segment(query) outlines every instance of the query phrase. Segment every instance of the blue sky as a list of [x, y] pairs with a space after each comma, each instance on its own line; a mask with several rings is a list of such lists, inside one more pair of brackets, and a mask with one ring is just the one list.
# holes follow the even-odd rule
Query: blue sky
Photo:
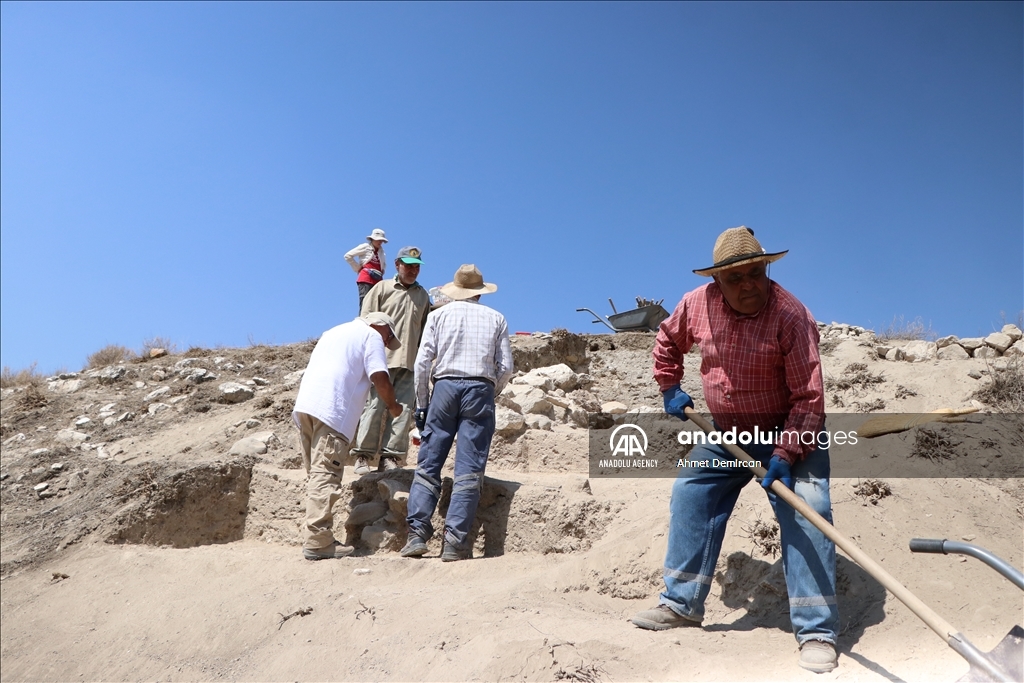
[[602, 331], [575, 308], [628, 308], [635, 296], [663, 299], [670, 310], [683, 293], [707, 281], [690, 271], [710, 265], [714, 238], [727, 226], [751, 225], [768, 251], [791, 249], [771, 276], [802, 299], [816, 317], [883, 329], [897, 316], [921, 320], [938, 334], [983, 335], [1017, 318], [1024, 305], [1024, 17], [1021, 3], [691, 3], [685, 4], [3, 3], [0, 12], [0, 348], [4, 366], [79, 369], [88, 354], [112, 342], [137, 349], [147, 337], [167, 336], [182, 348], [305, 340], [356, 315], [356, 286], [342, 255], [376, 227], [387, 230], [391, 257], [402, 244], [424, 250], [423, 285], [445, 284], [461, 263], [474, 262], [500, 289], [486, 301], [506, 315], [513, 330]]

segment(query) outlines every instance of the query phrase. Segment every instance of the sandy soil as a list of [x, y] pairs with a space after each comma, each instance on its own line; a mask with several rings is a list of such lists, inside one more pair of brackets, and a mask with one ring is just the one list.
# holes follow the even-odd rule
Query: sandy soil
[[[484, 498], [475, 560], [442, 564], [435, 548], [424, 560], [401, 559], [395, 550], [405, 539], [383, 531], [349, 559], [314, 563], [302, 560], [296, 540], [302, 488], [288, 416], [296, 387], [286, 376], [304, 367], [310, 345], [212, 351], [177, 369], [181, 356], [128, 365], [126, 375], [107, 383], [86, 375], [72, 394], [50, 389], [4, 391], [2, 471], [2, 680], [321, 680], [460, 681], [468, 680], [685, 681], [727, 680], [954, 681], [969, 667], [902, 604], [841, 553], [838, 567], [841, 616], [840, 668], [816, 676], [797, 667], [797, 646], [790, 630], [781, 562], [752, 536], [753, 525], [773, 519], [767, 499], [756, 485], [746, 487], [731, 521], [703, 629], [646, 632], [627, 622], [632, 613], [656, 605], [665, 546], [671, 480], [588, 479], [586, 430], [562, 423], [495, 442]], [[1019, 567], [1024, 563], [1024, 490], [1019, 479], [885, 478], [892, 494], [874, 501], [856, 491], [861, 479], [832, 479], [835, 526], [983, 650], [990, 650], [1024, 615], [1021, 591], [973, 558], [910, 554], [906, 542], [914, 536], [971, 540]], [[855, 362], [885, 380], [834, 391], [846, 412], [882, 400], [890, 412], [966, 406], [982, 382], [967, 373], [992, 369], [979, 360], [912, 363], [879, 361], [870, 344], [843, 340], [824, 357], [827, 378], [838, 379]], [[650, 377], [651, 335], [617, 335], [569, 340], [518, 340], [517, 360], [536, 367], [561, 361], [590, 374], [594, 401], [622, 400], [633, 410], [658, 407], [659, 397]], [[358, 478], [348, 469], [342, 507], [372, 501], [382, 475]], [[214, 388], [226, 379], [254, 382], [255, 397], [236, 405], [218, 404]], [[230, 454], [229, 449], [242, 437], [272, 431], [265, 454]], [[164, 385], [183, 400], [150, 415], [145, 396]], [[83, 415], [93, 419], [75, 428], [89, 436], [84, 450], [55, 438]], [[219, 375], [213, 382], [190, 383], [175, 373], [197, 364]], [[138, 417], [104, 426], [98, 412], [113, 402], [115, 417], [129, 410]], [[691, 356], [684, 387], [701, 401], [695, 355]], [[39, 498], [33, 486], [46, 482], [53, 497]]]

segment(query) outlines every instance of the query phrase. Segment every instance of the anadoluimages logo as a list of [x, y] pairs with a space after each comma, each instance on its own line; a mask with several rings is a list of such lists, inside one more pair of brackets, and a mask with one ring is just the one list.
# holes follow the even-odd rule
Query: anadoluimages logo
[[644, 430], [636, 424], [620, 424], [613, 430], [609, 439], [609, 446], [611, 450], [611, 456], [636, 457], [644, 457], [648, 446], [648, 438]]

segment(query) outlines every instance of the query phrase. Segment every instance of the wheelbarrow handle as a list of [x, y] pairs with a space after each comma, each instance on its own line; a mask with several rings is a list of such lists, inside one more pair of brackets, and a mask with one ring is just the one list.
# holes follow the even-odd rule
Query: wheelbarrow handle
[[1024, 591], [1024, 574], [1004, 560], [982, 547], [968, 543], [956, 541], [933, 539], [914, 538], [909, 541], [910, 550], [913, 552], [969, 555], [983, 562], [1001, 574], [1020, 589]]

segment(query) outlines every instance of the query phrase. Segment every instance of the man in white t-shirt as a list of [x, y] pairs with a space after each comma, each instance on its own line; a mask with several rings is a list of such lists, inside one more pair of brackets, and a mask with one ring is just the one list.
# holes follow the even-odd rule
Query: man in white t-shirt
[[343, 545], [334, 538], [332, 508], [340, 496], [340, 483], [350, 447], [371, 383], [393, 417], [399, 417], [404, 409], [396, 401], [387, 366], [385, 347], [394, 350], [402, 346], [395, 333], [395, 324], [387, 314], [375, 312], [335, 327], [323, 333], [312, 353], [300, 385], [292, 418], [299, 429], [303, 464], [307, 472], [304, 558], [314, 560], [345, 557], [353, 551], [353, 547]]

